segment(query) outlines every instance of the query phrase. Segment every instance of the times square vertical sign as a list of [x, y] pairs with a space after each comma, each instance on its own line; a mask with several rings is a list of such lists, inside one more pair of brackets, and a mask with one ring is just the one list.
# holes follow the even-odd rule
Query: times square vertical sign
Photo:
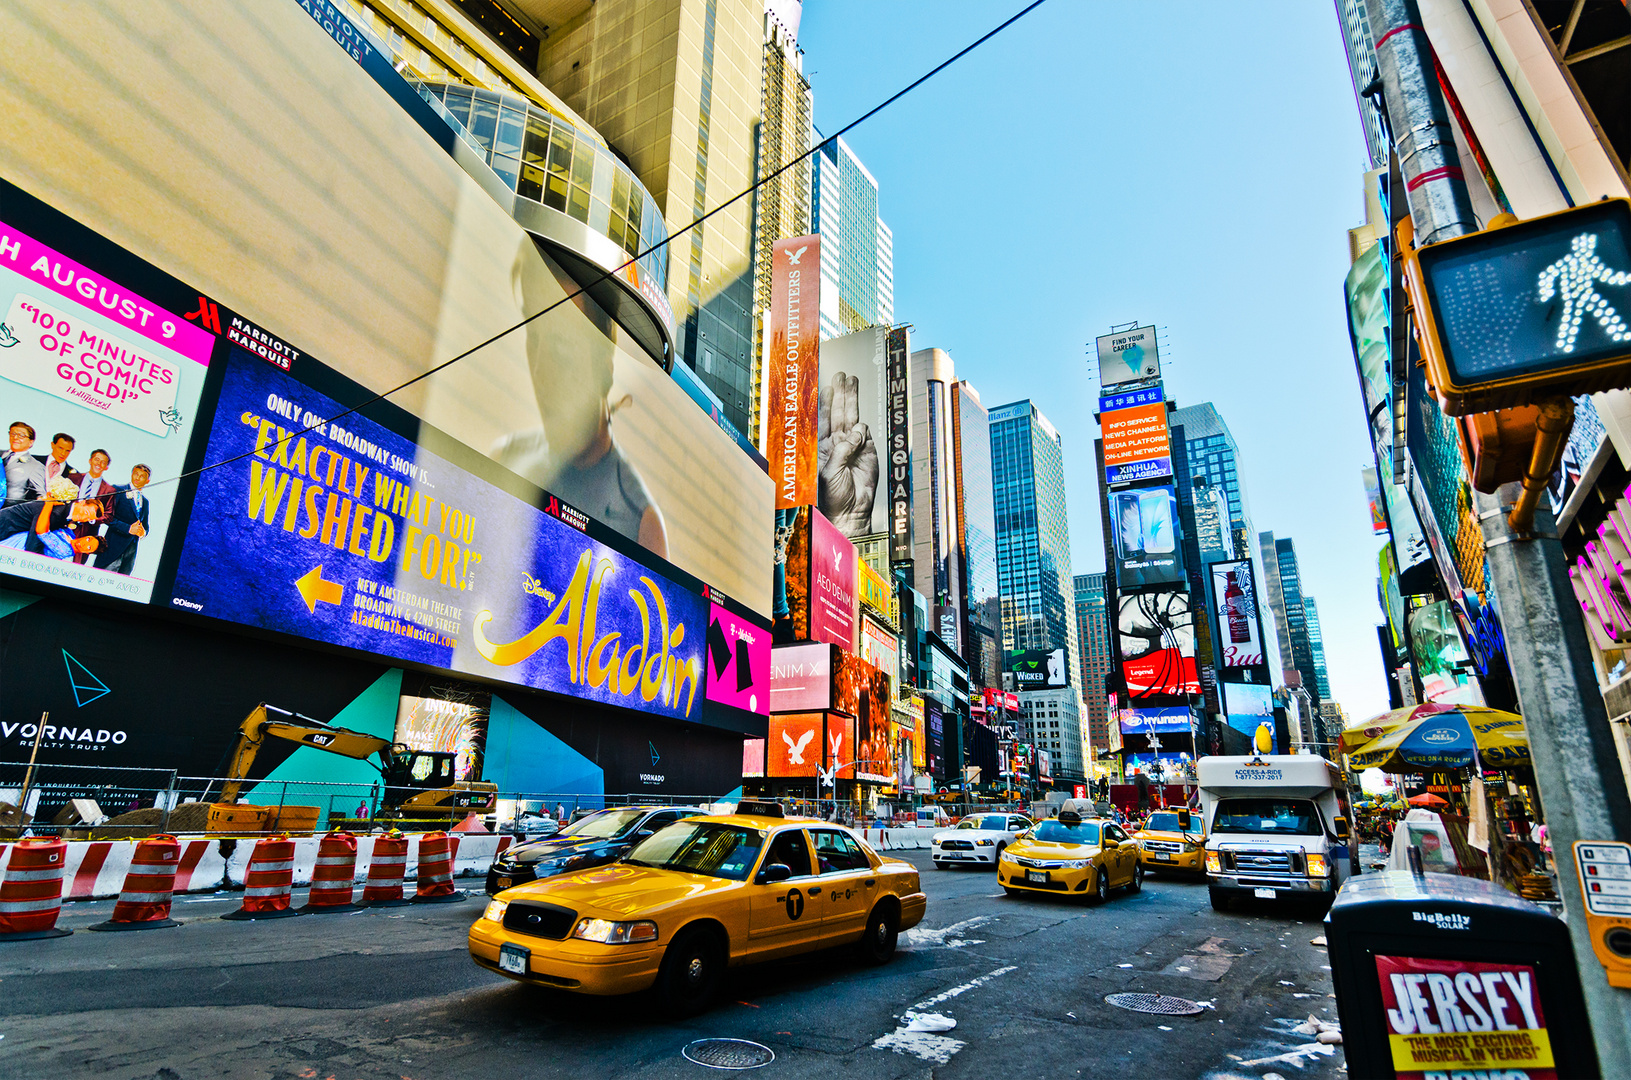
[[910, 330], [906, 326], [889, 331], [886, 342], [886, 368], [888, 411], [888, 474], [890, 513], [891, 562], [910, 561], [913, 557], [913, 522], [911, 500], [912, 493], [910, 382], [909, 372]]

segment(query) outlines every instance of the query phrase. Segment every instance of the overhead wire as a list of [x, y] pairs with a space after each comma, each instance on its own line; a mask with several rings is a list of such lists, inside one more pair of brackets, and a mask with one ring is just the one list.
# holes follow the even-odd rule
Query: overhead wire
[[[667, 247], [676, 240], [796, 166], [910, 93], [1041, 6], [1047, 0], [1033, 0], [1029, 4], [924, 74], [814, 145], [807, 151], [789, 160], [726, 201], [709, 210], [663, 240], [633, 255], [623, 263], [540, 310], [501, 330], [463, 351], [389, 389], [375, 393], [370, 397], [331, 416], [285, 434], [260, 449], [280, 445], [368, 408], [458, 363], [559, 308], [579, 298], [654, 252]], [[231, 457], [205, 464], [167, 479], [150, 483], [149, 488], [182, 480], [253, 456], [258, 451], [246, 451]]]

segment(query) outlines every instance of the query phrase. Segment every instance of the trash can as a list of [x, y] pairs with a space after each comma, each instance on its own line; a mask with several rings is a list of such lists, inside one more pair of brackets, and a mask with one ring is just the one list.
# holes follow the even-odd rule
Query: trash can
[[1488, 882], [1446, 875], [1390, 871], [1357, 876], [1343, 886], [1327, 916], [1327, 940], [1349, 1074], [1357, 1080], [1400, 1080], [1456, 1076], [1597, 1077], [1599, 1072], [1572, 946], [1564, 923], [1546, 910]]

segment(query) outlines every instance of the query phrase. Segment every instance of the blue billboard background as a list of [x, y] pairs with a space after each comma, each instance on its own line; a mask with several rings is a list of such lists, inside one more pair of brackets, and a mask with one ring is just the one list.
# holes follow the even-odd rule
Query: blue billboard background
[[354, 415], [297, 436], [300, 429], [343, 411], [339, 403], [236, 347], [227, 365], [170, 602], [177, 609], [391, 657], [679, 719], [700, 719], [722, 707], [707, 703], [703, 691], [708, 605], [704, 597], [586, 534], [587, 518], [547, 495], [544, 510], [448, 462], [383, 426]]

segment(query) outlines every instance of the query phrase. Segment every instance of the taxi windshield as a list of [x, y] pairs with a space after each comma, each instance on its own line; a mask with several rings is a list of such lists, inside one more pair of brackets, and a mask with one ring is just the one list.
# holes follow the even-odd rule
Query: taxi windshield
[[1156, 813], [1149, 816], [1144, 826], [1146, 831], [1171, 832], [1181, 832], [1178, 815], [1174, 813]]
[[1305, 800], [1266, 798], [1234, 798], [1221, 800], [1214, 818], [1213, 832], [1241, 833], [1275, 835], [1319, 835], [1324, 831], [1313, 803]]
[[675, 870], [734, 880], [745, 880], [756, 861], [764, 837], [758, 830], [716, 823], [680, 822], [663, 829], [636, 846], [624, 861], [633, 865]]
[[957, 829], [992, 831], [1006, 831], [1006, 818], [999, 816], [984, 816], [976, 818], [966, 818], [958, 824]]
[[1090, 822], [1084, 822], [1072, 825], [1068, 825], [1056, 820], [1049, 820], [1043, 822], [1034, 829], [1033, 836], [1037, 841], [1054, 843], [1095, 845], [1099, 843], [1099, 824]]
[[646, 811], [637, 809], [599, 811], [570, 824], [556, 835], [592, 838], [608, 838], [618, 836], [643, 817]]

